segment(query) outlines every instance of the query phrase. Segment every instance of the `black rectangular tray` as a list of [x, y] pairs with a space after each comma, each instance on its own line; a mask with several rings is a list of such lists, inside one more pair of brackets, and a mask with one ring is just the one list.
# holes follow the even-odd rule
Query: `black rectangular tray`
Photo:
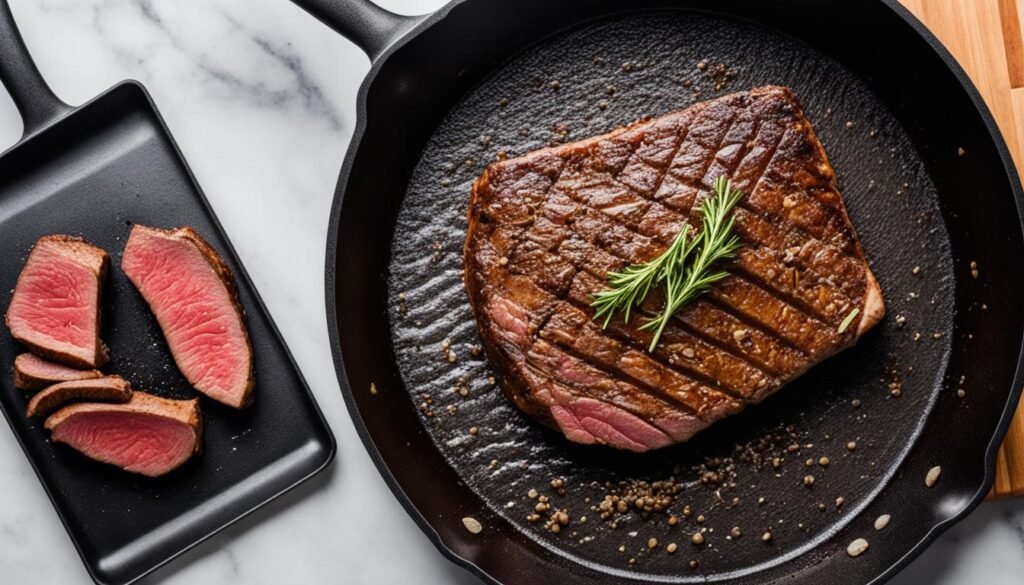
[[118, 268], [123, 247], [132, 223], [161, 227], [192, 226], [218, 250], [236, 275], [253, 345], [256, 383], [254, 404], [242, 412], [202, 399], [205, 432], [203, 453], [164, 478], [146, 479], [88, 459], [65, 446], [51, 443], [41, 421], [24, 416], [27, 397], [12, 384], [12, 361], [21, 350], [5, 330], [0, 336], [0, 406], [45, 488], [93, 578], [102, 584], [130, 583], [330, 465], [335, 452], [335, 441], [303, 378], [207, 202], [143, 87], [127, 81], [35, 134], [0, 157], [0, 247], [5, 259], [0, 265], [0, 307], [6, 310], [17, 278], [31, 245], [41, 236], [53, 233], [79, 235], [108, 251], [112, 264], [103, 299], [102, 339], [110, 346], [112, 361], [104, 370], [124, 376], [137, 388], [175, 399], [197, 395], [175, 367], [162, 335], [145, 302]]

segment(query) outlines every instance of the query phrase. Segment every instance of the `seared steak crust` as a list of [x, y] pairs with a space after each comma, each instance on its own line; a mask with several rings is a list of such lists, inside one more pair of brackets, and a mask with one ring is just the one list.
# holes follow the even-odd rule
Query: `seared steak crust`
[[[492, 164], [474, 184], [464, 253], [466, 287], [487, 353], [501, 375], [503, 392], [523, 411], [564, 433], [570, 440], [642, 451], [684, 441], [712, 423], [764, 399], [815, 364], [856, 342], [885, 313], [882, 297], [841, 199], [828, 158], [790, 89], [765, 87], [730, 95], [596, 137]], [[728, 175], [745, 194], [734, 214], [736, 230], [744, 243], [726, 278], [702, 298], [679, 311], [653, 354], [646, 351], [650, 335], [618, 318], [603, 332], [588, 305], [593, 294], [604, 287], [606, 273], [660, 255], [685, 223], [698, 228], [700, 199], [719, 175]], [[656, 313], [662, 301], [654, 292], [639, 310], [642, 317]], [[844, 331], [839, 326], [855, 310], [858, 314]]]

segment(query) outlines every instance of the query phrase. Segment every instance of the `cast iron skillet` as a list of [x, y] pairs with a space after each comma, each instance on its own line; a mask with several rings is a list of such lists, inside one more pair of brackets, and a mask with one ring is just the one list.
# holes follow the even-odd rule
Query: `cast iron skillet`
[[[491, 582], [764, 582], [857, 583], [886, 580], [980, 501], [992, 480], [995, 454], [1019, 395], [1023, 312], [1019, 262], [1022, 255], [1021, 190], [1005, 146], [975, 89], [941, 46], [895, 1], [636, 0], [627, 6], [610, 0], [464, 0], [425, 18], [398, 18], [364, 1], [296, 0], [366, 50], [374, 64], [358, 98], [359, 123], [339, 180], [327, 249], [327, 300], [329, 326], [341, 387], [365, 444], [398, 498], [445, 555]], [[482, 356], [460, 279], [464, 216], [471, 180], [494, 158], [607, 131], [640, 116], [655, 115], [721, 94], [770, 83], [794, 87], [839, 173], [841, 189], [888, 301], [889, 317], [854, 348], [826, 362], [768, 401], [703, 433], [690, 443], [642, 456], [574, 446], [522, 417], [499, 395]], [[671, 528], [664, 515], [628, 512], [614, 524], [592, 509], [604, 496], [670, 477], [681, 488], [669, 509], [683, 519]], [[527, 520], [535, 505], [530, 488], [550, 496], [553, 507], [567, 510], [573, 521], [558, 536]], [[865, 537], [871, 548], [855, 559], [846, 554], [848, 543]], [[927, 488], [924, 477], [935, 465], [942, 468], [937, 484]], [[873, 521], [883, 513], [892, 516], [887, 528], [876, 532]], [[484, 529], [473, 535], [462, 523], [472, 516]], [[719, 64], [738, 73], [727, 80], [713, 74]], [[692, 545], [689, 535], [703, 529], [704, 545]], [[564, 496], [549, 487], [551, 479], [564, 480]]]

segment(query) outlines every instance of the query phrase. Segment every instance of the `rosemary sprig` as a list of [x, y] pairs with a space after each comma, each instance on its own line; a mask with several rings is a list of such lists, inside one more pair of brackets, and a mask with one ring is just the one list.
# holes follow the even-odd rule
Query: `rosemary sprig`
[[665, 303], [660, 314], [642, 325], [639, 329], [655, 331], [648, 351], [653, 351], [670, 319], [680, 308], [706, 292], [714, 284], [727, 276], [727, 271], [715, 269], [719, 262], [732, 258], [741, 243], [733, 233], [733, 219], [731, 212], [743, 194], [723, 175], [714, 182], [714, 192], [701, 203], [702, 230], [695, 238], [689, 236], [689, 226], [684, 226], [668, 250], [656, 259], [644, 264], [631, 265], [621, 272], [608, 274], [609, 289], [603, 290], [595, 295], [592, 305], [596, 310], [595, 319], [604, 318], [603, 327], [607, 327], [615, 312], [624, 311], [627, 323], [631, 309], [641, 303], [655, 284], [663, 284], [665, 293]]
[[617, 312], [624, 312], [624, 321], [628, 323], [632, 308], [639, 305], [649, 293], [652, 286], [661, 281], [666, 275], [678, 272], [694, 248], [696, 241], [689, 237], [689, 227], [687, 224], [679, 233], [669, 248], [659, 256], [647, 263], [630, 265], [621, 272], [609, 272], [607, 276], [609, 288], [595, 294], [591, 305], [595, 310], [594, 318], [599, 320], [603, 318], [602, 328], [606, 328]]

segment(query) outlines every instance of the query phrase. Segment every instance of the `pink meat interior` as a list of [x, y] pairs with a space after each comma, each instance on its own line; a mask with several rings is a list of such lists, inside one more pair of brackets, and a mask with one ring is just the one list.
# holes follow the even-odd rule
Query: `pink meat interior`
[[75, 414], [54, 429], [53, 436], [55, 440], [65, 443], [93, 459], [120, 467], [128, 471], [150, 476], [157, 476], [177, 467], [190, 457], [195, 447], [196, 437], [191, 427], [180, 421], [156, 415], [123, 411], [119, 412], [83, 412]]
[[247, 340], [230, 292], [200, 251], [189, 242], [152, 233], [144, 229], [135, 229], [125, 251], [122, 268], [148, 302], [162, 329], [179, 368], [193, 386], [213, 398], [228, 404], [238, 405], [248, 382], [250, 366]]
[[32, 252], [20, 278], [8, 312], [8, 318], [12, 332], [15, 336], [77, 357], [86, 362], [94, 362], [97, 345], [98, 313], [96, 306], [99, 286], [96, 274], [93, 270], [57, 252], [49, 246], [40, 245]]

